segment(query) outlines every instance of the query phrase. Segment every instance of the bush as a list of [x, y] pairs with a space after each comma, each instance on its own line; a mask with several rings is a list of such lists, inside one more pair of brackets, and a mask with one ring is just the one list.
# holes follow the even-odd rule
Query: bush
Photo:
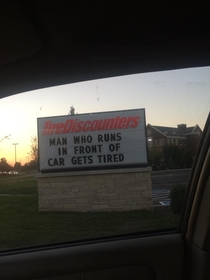
[[186, 190], [186, 186], [184, 185], [177, 185], [172, 189], [170, 193], [171, 203], [171, 209], [173, 213], [181, 213], [182, 205], [183, 203]]

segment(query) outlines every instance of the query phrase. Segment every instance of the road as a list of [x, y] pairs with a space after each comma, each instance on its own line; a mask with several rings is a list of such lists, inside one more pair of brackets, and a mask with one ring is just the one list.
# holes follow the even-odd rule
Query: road
[[183, 170], [172, 170], [168, 171], [152, 172], [151, 181], [152, 179], [152, 184], [153, 204], [155, 206], [161, 206], [161, 205], [165, 206], [169, 206], [170, 204], [170, 197], [169, 199], [170, 191], [171, 189], [178, 184], [187, 185], [189, 178], [191, 170], [192, 169], [185, 169]]

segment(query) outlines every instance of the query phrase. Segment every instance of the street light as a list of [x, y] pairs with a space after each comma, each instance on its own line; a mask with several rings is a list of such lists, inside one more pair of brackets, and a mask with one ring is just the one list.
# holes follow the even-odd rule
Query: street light
[[10, 138], [8, 138], [12, 135], [8, 134], [10, 135], [5, 136], [1, 139], [0, 140], [1, 143], [4, 139], [10, 140]]
[[15, 147], [15, 161], [14, 166], [16, 162], [16, 145], [18, 145], [18, 143], [13, 143], [13, 144]]

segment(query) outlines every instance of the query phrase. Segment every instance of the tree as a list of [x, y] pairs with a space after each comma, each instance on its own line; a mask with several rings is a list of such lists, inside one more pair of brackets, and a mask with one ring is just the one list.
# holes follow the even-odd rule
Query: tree
[[183, 153], [179, 146], [164, 146], [162, 151], [164, 160], [166, 164], [169, 169], [176, 169], [181, 167], [183, 159]]
[[31, 160], [30, 162], [24, 164], [24, 166], [22, 168], [23, 171], [29, 173], [27, 172], [32, 172], [37, 171], [37, 162], [35, 160]]
[[191, 168], [193, 163], [193, 158], [192, 154], [189, 150], [185, 150], [187, 151], [184, 151], [183, 156], [182, 168]]
[[148, 150], [148, 157], [149, 163], [151, 166], [154, 165], [159, 166], [161, 162], [162, 155], [161, 151], [155, 148], [152, 148]]
[[37, 162], [35, 160], [31, 160], [28, 164], [28, 170], [30, 171], [37, 170]]
[[20, 162], [16, 162], [14, 165], [14, 170], [20, 172], [22, 168], [22, 166]]
[[33, 160], [37, 163], [35, 164], [38, 164], [38, 141], [37, 136], [32, 136], [31, 139], [31, 150], [30, 152], [32, 160]]
[[70, 110], [68, 114], [69, 115], [75, 115], [75, 109], [73, 105], [72, 107], [71, 105]]
[[0, 163], [0, 171], [3, 172], [8, 172], [12, 170], [12, 169], [11, 165], [8, 164], [6, 159], [5, 158], [1, 158]]

